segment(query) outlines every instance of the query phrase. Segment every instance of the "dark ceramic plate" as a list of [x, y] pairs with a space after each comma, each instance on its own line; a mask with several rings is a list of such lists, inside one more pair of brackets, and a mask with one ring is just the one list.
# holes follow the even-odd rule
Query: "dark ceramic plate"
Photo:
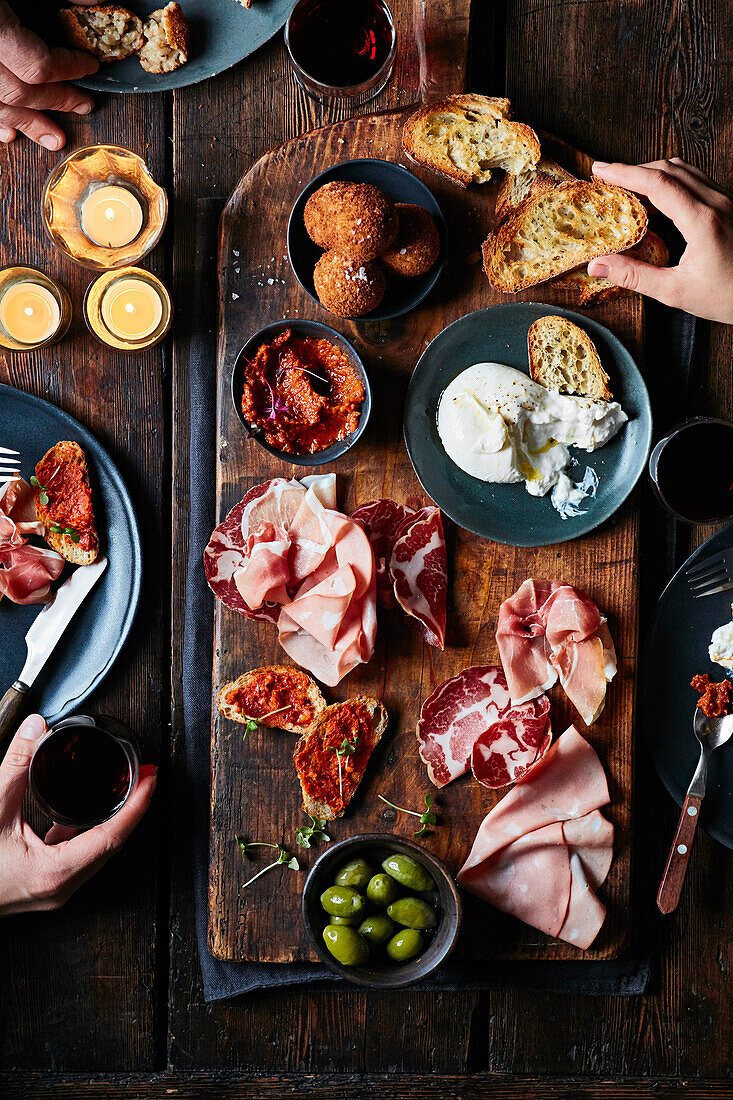
[[[398, 988], [423, 979], [445, 961], [454, 948], [461, 928], [462, 916], [461, 900], [451, 874], [443, 863], [415, 842], [399, 836], [375, 833], [358, 835], [329, 846], [312, 867], [305, 884], [302, 897], [302, 915], [310, 941], [322, 962], [341, 977], [360, 985], [375, 988]], [[439, 915], [439, 924], [423, 953], [415, 959], [402, 965], [388, 963], [358, 967], [347, 967], [340, 964], [325, 947], [321, 932], [328, 921], [320, 903], [321, 893], [334, 883], [334, 879], [343, 865], [353, 858], [364, 858], [378, 871], [383, 859], [393, 852], [404, 853], [423, 865], [436, 883], [436, 895], [433, 903]]]
[[[76, 440], [83, 449], [88, 461], [102, 551], [108, 558], [109, 565], [69, 625], [29, 695], [28, 706], [42, 713], [50, 723], [67, 715], [95, 690], [110, 670], [130, 630], [139, 599], [142, 571], [140, 537], [130, 497], [115, 464], [91, 434], [70, 416], [44, 400], [0, 384], [0, 445], [20, 451], [22, 476], [28, 481], [36, 463], [58, 440]], [[18, 677], [26, 657], [25, 635], [41, 607], [37, 606], [18, 606], [5, 599], [0, 605], [0, 695]], [[61, 580], [69, 574], [68, 565]]]
[[307, 199], [324, 184], [335, 180], [370, 184], [380, 189], [395, 202], [418, 205], [427, 210], [433, 218], [441, 238], [441, 251], [435, 264], [425, 275], [414, 278], [400, 278], [388, 274], [385, 297], [379, 307], [358, 320], [363, 321], [385, 320], [403, 315], [421, 304], [436, 284], [445, 263], [447, 244], [447, 229], [442, 212], [431, 191], [407, 169], [395, 163], [373, 159], [361, 159], [348, 161], [335, 165], [313, 179], [301, 193], [293, 206], [288, 225], [287, 238], [288, 258], [299, 283], [316, 304], [321, 306], [314, 287], [313, 270], [323, 251], [310, 238], [305, 229], [303, 214]]
[[[429, 345], [416, 365], [406, 396], [404, 419], [404, 439], [415, 471], [429, 497], [458, 525], [492, 541], [515, 546], [540, 546], [564, 542], [586, 534], [608, 519], [624, 503], [644, 469], [650, 446], [652, 426], [649, 398], [642, 376], [629, 353], [609, 330], [587, 317], [557, 307], [531, 303], [507, 303], [470, 313], [444, 329]], [[440, 396], [450, 382], [467, 367], [478, 362], [499, 362], [528, 373], [527, 329], [538, 317], [557, 314], [567, 317], [586, 330], [594, 340], [614, 394], [629, 418], [614, 439], [592, 454], [570, 448], [581, 465], [570, 469], [570, 474], [590, 465], [599, 476], [598, 496], [583, 503], [587, 514], [564, 521], [551, 504], [550, 497], [534, 498], [526, 492], [523, 483], [506, 485], [485, 483], [463, 472], [447, 455], [438, 436], [436, 418]]]
[[[232, 398], [236, 414], [248, 434], [271, 455], [286, 462], [304, 466], [321, 466], [338, 459], [356, 443], [365, 430], [370, 416], [372, 401], [370, 384], [362, 361], [351, 344], [334, 329], [314, 321], [301, 320], [297, 321], [276, 322], [264, 327], [250, 337], [238, 354], [232, 373], [231, 386]], [[272, 447], [259, 431], [252, 432], [242, 413], [241, 402], [245, 361], [252, 358], [261, 345], [272, 340], [285, 329], [291, 329], [294, 335], [328, 340], [342, 349], [361, 378], [366, 393], [356, 430], [344, 439], [323, 450], [313, 454], [295, 455]]]
[[[641, 720], [643, 733], [659, 775], [667, 790], [681, 807], [699, 757], [699, 746], [691, 729], [698, 695], [689, 686], [694, 674], [707, 672], [714, 681], [724, 679], [724, 669], [709, 660], [708, 648], [713, 630], [730, 620], [732, 594], [730, 590], [696, 600], [691, 596], [685, 574], [686, 569], [703, 559], [733, 546], [733, 524], [728, 524], [699, 547], [676, 573], [663, 592], [656, 609], [642, 649], [640, 674]], [[733, 743], [712, 754], [706, 795], [701, 814], [701, 825], [722, 844], [733, 850]]]

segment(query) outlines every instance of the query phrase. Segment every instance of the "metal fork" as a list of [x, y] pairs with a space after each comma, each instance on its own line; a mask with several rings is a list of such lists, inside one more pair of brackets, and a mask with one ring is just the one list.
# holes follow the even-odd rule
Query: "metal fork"
[[724, 591], [733, 587], [733, 547], [707, 558], [686, 570], [686, 574], [691, 593], [694, 598], [698, 598]]
[[18, 451], [9, 449], [4, 447], [0, 447], [0, 486], [2, 486], [19, 479], [18, 470], [20, 463], [20, 455]]

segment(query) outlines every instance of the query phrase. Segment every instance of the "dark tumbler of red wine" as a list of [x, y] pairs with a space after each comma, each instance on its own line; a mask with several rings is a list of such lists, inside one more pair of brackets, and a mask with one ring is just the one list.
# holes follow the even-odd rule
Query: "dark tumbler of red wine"
[[733, 519], [733, 424], [716, 418], [696, 417], [680, 425], [656, 443], [649, 460], [649, 472], [656, 495], [663, 505], [679, 519], [692, 524], [721, 523]]
[[111, 718], [76, 715], [56, 723], [39, 743], [31, 760], [29, 782], [32, 793], [40, 808], [57, 823], [77, 828], [87, 828], [108, 820], [124, 805], [137, 784], [139, 772], [138, 754], [131, 735], [122, 724]]

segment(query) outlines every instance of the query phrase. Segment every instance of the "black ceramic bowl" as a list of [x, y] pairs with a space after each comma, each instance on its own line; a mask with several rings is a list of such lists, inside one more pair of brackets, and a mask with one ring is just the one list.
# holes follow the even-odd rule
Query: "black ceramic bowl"
[[[455, 946], [460, 930], [462, 918], [461, 900], [451, 874], [443, 863], [414, 841], [390, 834], [375, 833], [358, 835], [330, 845], [313, 866], [305, 883], [301, 903], [302, 915], [311, 944], [322, 962], [338, 975], [358, 985], [375, 988], [399, 988], [423, 979], [444, 962]], [[342, 866], [355, 857], [364, 858], [378, 870], [384, 858], [394, 852], [406, 854], [424, 866], [436, 883], [436, 891], [432, 902], [439, 916], [439, 923], [425, 951], [418, 957], [402, 965], [370, 958], [365, 967], [347, 967], [340, 964], [325, 947], [321, 932], [329, 920], [320, 903], [320, 895], [331, 885]]]
[[288, 224], [287, 243], [289, 262], [300, 284], [313, 301], [320, 306], [313, 279], [314, 268], [323, 251], [308, 236], [304, 223], [304, 208], [309, 197], [324, 184], [333, 181], [367, 183], [379, 188], [395, 202], [419, 205], [431, 214], [441, 239], [441, 250], [435, 265], [424, 275], [412, 278], [401, 278], [388, 273], [385, 297], [379, 307], [357, 320], [364, 321], [377, 321], [398, 317], [417, 307], [428, 295], [438, 280], [445, 263], [447, 247], [447, 228], [442, 212], [432, 193], [418, 178], [399, 164], [375, 159], [358, 159], [344, 162], [333, 166], [313, 179], [300, 194], [293, 207]]
[[[363, 362], [351, 344], [335, 330], [323, 324], [307, 320], [275, 322], [259, 330], [251, 336], [239, 352], [232, 371], [231, 384], [232, 399], [237, 416], [250, 436], [270, 454], [292, 464], [306, 466], [321, 466], [336, 460], [352, 447], [365, 431], [371, 411], [372, 398], [370, 385]], [[245, 361], [253, 357], [261, 345], [271, 341], [285, 329], [289, 329], [297, 336], [325, 339], [337, 346], [345, 353], [363, 383], [365, 395], [357, 428], [353, 433], [329, 447], [312, 454], [298, 455], [272, 447], [258, 429], [253, 431], [243, 415], [241, 405]]]

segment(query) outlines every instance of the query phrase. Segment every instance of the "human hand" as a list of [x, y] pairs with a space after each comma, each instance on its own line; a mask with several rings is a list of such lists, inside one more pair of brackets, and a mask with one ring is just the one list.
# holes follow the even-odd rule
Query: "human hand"
[[146, 812], [155, 791], [157, 768], [149, 765], [141, 767], [138, 785], [120, 810], [109, 820], [84, 832], [53, 824], [43, 840], [31, 828], [22, 816], [22, 803], [27, 786], [30, 761], [37, 744], [48, 728], [44, 719], [38, 714], [28, 717], [22, 724], [10, 744], [0, 767], [0, 916], [60, 908], [78, 888], [98, 871], [119, 849]]
[[[51, 110], [86, 115], [92, 110], [93, 101], [89, 95], [65, 82], [85, 77], [97, 72], [99, 61], [89, 52], [48, 46], [34, 33], [23, 25], [7, 3], [0, 1], [0, 142], [12, 142], [20, 131], [45, 148], [55, 150], [62, 148], [66, 138], [61, 127], [41, 112]], [[74, 0], [76, 4], [93, 5], [97, 0]]]
[[603, 277], [618, 285], [641, 293], [702, 318], [733, 324], [733, 202], [702, 171], [676, 158], [637, 166], [594, 162], [593, 174], [603, 180], [648, 197], [656, 208], [672, 220], [688, 244], [676, 267], [658, 268], [620, 254], [593, 259], [588, 265], [588, 275]]

